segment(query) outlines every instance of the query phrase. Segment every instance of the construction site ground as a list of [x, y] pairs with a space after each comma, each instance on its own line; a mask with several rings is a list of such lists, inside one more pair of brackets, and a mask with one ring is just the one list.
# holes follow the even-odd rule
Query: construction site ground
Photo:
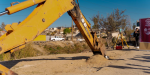
[[108, 60], [104, 58], [100, 55], [97, 55], [93, 56], [92, 52], [88, 51], [80, 53], [74, 54], [59, 54], [34, 57], [22, 58], [24, 59], [8, 61], [0, 62], [0, 63], [9, 68], [20, 75], [150, 75], [150, 50], [137, 50], [132, 46], [130, 46], [130, 49], [124, 48], [126, 49], [120, 50], [107, 50], [107, 54], [110, 58], [110, 60]]

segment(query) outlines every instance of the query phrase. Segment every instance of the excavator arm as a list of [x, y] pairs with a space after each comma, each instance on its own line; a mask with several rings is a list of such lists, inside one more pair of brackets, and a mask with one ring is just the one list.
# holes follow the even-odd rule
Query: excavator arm
[[84, 16], [81, 11], [78, 5], [76, 4], [74, 8], [72, 10], [68, 11], [68, 13], [71, 17], [79, 30], [87, 43], [91, 49], [94, 55], [95, 54], [100, 54], [104, 56], [106, 56], [105, 53], [105, 45], [102, 44], [97, 37], [96, 33], [92, 31], [90, 24]]
[[[30, 0], [14, 5], [13, 5], [10, 7], [6, 8], [4, 12], [0, 13], [0, 16], [6, 14], [10, 15], [14, 13], [24, 9], [32, 6], [38, 4], [36, 8], [33, 11], [25, 20], [18, 24], [19, 23], [14, 23], [6, 25], [5, 29], [7, 32], [7, 33], [0, 37], [0, 54], [8, 52], [12, 53], [13, 52], [25, 47], [25, 44], [31, 41], [32, 41], [39, 35], [54, 22], [66, 12], [70, 15], [74, 22], [77, 26], [79, 30], [83, 36], [85, 40], [91, 49], [94, 55], [95, 54], [100, 54], [104, 56], [105, 58], [105, 46], [101, 43], [100, 42], [96, 35], [96, 33], [92, 31], [90, 27], [91, 27], [89, 22], [86, 19], [82, 13], [78, 5], [75, 1], [76, 0]], [[0, 66], [0, 75], [15, 75], [15, 73], [14, 73], [5, 67], [1, 65]]]

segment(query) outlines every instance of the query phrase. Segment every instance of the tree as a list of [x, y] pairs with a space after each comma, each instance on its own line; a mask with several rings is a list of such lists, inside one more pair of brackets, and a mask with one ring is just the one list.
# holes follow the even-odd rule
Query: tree
[[67, 28], [63, 30], [63, 34], [66, 34], [71, 32], [72, 31], [68, 28]]
[[[99, 19], [99, 26], [102, 28], [106, 28], [106, 31], [113, 32], [113, 31], [117, 31], [121, 28], [124, 29], [127, 23], [126, 17], [128, 16], [122, 14], [126, 11], [121, 11], [120, 13], [119, 9], [115, 9], [115, 11], [113, 11], [109, 16], [109, 13], [107, 17], [105, 17], [101, 16]], [[98, 14], [98, 16], [99, 16], [99, 15]]]
[[99, 20], [99, 16], [97, 15], [91, 19], [94, 23], [94, 26], [93, 24], [92, 29], [99, 29], [99, 25], [98, 24]]
[[[92, 20], [94, 24], [95, 24], [95, 23], [99, 25], [100, 28], [106, 28], [107, 40], [108, 41], [110, 41], [106, 43], [108, 43], [108, 47], [112, 39], [112, 32], [117, 31], [119, 31], [120, 27], [121, 29], [125, 29], [125, 28], [128, 22], [127, 21], [127, 15], [124, 15], [124, 12], [126, 11], [120, 11], [119, 9], [115, 9], [115, 11], [114, 11], [110, 14], [109, 14], [105, 17], [101, 15], [100, 17], [98, 13], [96, 16], [92, 17]], [[97, 22], [98, 19], [98, 24]]]
[[4, 31], [5, 30], [5, 26], [6, 26], [3, 21], [0, 27], [0, 31]]
[[93, 29], [99, 29], [97, 25], [93, 25], [92, 28]]
[[132, 32], [133, 34], [134, 30], [132, 30], [132, 26], [130, 17], [128, 16], [127, 20], [128, 22], [128, 26], [125, 27], [124, 32], [126, 36], [126, 39], [130, 39], [129, 38]]
[[66, 35], [72, 31], [68, 28], [67, 28], [63, 30], [64, 37], [66, 38]]
[[50, 35], [50, 32], [46, 34], [46, 35]]
[[128, 30], [132, 30], [132, 25], [130, 16], [127, 16], [127, 26], [124, 28], [128, 28]]
[[135, 22], [132, 27], [133, 29], [134, 31], [136, 26], [135, 24]]

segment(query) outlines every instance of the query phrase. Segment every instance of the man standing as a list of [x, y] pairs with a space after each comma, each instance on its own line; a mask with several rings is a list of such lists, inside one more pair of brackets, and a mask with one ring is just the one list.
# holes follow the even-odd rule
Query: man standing
[[139, 29], [137, 27], [134, 33], [135, 41], [135, 45], [138, 50], [139, 48], [139, 34], [140, 36]]

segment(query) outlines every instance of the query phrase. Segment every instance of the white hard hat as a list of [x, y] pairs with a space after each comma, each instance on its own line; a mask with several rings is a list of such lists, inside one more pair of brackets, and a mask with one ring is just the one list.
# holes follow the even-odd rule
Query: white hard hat
[[136, 29], [136, 28], [140, 29], [140, 27], [135, 27], [135, 31]]

